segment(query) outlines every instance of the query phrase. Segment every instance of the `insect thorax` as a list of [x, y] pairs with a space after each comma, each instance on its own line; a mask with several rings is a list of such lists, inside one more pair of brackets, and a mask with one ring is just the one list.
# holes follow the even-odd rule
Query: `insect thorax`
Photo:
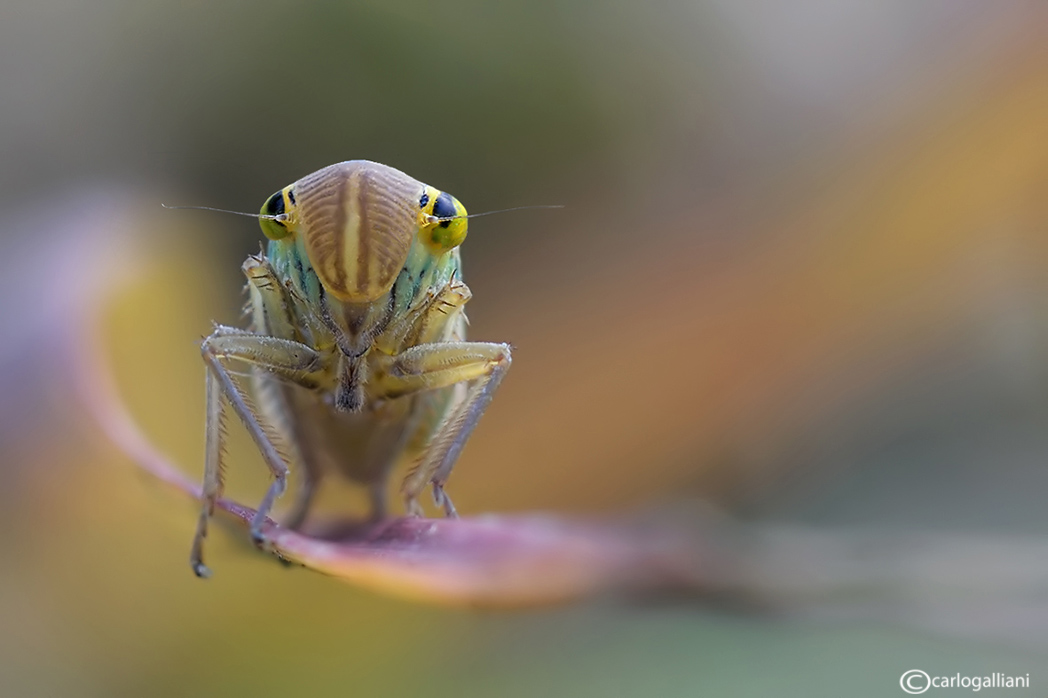
[[[369, 304], [352, 304], [341, 301], [326, 290], [312, 267], [303, 243], [293, 239], [270, 241], [267, 253], [268, 260], [281, 283], [288, 291], [297, 338], [322, 352], [336, 353], [340, 348], [353, 355], [365, 353], [373, 347], [386, 354], [398, 353], [418, 341], [408, 326], [427, 310], [428, 302], [452, 285], [461, 283], [461, 263], [458, 248], [435, 257], [425, 245], [416, 241], [410, 248], [407, 259], [388, 292]], [[464, 338], [463, 318], [460, 311], [448, 314], [430, 314], [447, 327], [429, 327], [427, 341], [445, 341], [453, 335], [459, 339]]]

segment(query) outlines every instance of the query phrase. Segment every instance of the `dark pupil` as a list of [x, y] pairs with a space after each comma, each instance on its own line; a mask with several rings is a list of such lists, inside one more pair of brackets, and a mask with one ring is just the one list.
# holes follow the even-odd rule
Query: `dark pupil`
[[[438, 218], [451, 218], [458, 215], [450, 195], [446, 193], [441, 193], [434, 204], [433, 211], [433, 215]], [[450, 225], [451, 220], [443, 220], [440, 224], [441, 227], [446, 228]]]
[[266, 215], [282, 215], [285, 211], [284, 198], [282, 192], [278, 192], [269, 198], [269, 199], [266, 203]]
[[424, 208], [429, 202], [429, 197], [427, 193], [423, 193], [419, 202], [420, 208]]

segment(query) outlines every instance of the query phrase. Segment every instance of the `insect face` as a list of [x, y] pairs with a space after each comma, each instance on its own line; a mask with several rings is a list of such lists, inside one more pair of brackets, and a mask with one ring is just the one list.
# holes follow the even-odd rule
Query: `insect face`
[[354, 304], [371, 303], [388, 292], [407, 260], [411, 246], [417, 238], [437, 257], [462, 243], [466, 232], [465, 208], [454, 197], [426, 185], [391, 167], [367, 161], [348, 161], [322, 169], [273, 194], [262, 207], [260, 223], [265, 235], [272, 240], [281, 240], [297, 234], [324, 289], [341, 301]]

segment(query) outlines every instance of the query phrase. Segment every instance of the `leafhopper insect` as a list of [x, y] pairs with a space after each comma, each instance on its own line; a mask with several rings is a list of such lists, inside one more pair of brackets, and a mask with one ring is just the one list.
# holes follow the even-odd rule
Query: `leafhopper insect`
[[[249, 432], [273, 478], [250, 526], [254, 542], [264, 547], [263, 525], [277, 498], [285, 492], [290, 468], [301, 481], [284, 524], [297, 529], [306, 521], [318, 485], [326, 477], [337, 474], [368, 488], [373, 520], [385, 517], [390, 472], [402, 464], [408, 471], [399, 489], [409, 515], [422, 515], [418, 499], [427, 487], [447, 516], [455, 516], [455, 508], [444, 489], [452, 467], [510, 365], [512, 353], [508, 344], [467, 341], [464, 307], [472, 295], [462, 279], [459, 248], [467, 234], [467, 211], [458, 200], [393, 168], [374, 162], [358, 160], [334, 164], [304, 177], [267, 198], [258, 217], [269, 245], [263, 254], [249, 256], [241, 268], [247, 279], [251, 328], [216, 327], [200, 346], [206, 366], [206, 443], [202, 506], [191, 551], [191, 565], [198, 577], [210, 576], [203, 560], [203, 544], [217, 499], [223, 494], [223, 418], [227, 402]], [[236, 366], [249, 366], [250, 381], [240, 381]]]

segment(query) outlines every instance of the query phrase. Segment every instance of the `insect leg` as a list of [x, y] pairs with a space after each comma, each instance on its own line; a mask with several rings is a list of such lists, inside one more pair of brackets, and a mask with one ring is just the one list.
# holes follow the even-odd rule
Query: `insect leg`
[[[253, 387], [256, 399], [265, 405], [268, 422], [283, 438], [282, 451], [294, 469], [300, 485], [294, 489], [294, 500], [283, 522], [286, 527], [299, 529], [307, 517], [323, 472], [309, 446], [299, 433], [301, 428], [288, 402], [288, 385], [265, 371], [255, 371]], [[287, 339], [297, 339], [303, 336], [303, 329], [308, 337], [315, 334], [317, 322], [309, 317], [298, 318], [294, 310], [294, 291], [280, 280], [269, 261], [262, 255], [248, 257], [241, 268], [248, 281], [253, 328], [259, 335]]]
[[240, 360], [285, 376], [293, 380], [307, 381], [309, 373], [320, 360], [314, 349], [294, 341], [262, 336], [230, 328], [220, 327], [202, 343], [201, 351], [207, 366], [207, 425], [204, 490], [204, 500], [191, 552], [191, 565], [198, 576], [206, 577], [210, 573], [202, 559], [202, 545], [207, 533], [207, 524], [222, 489], [221, 461], [222, 447], [222, 398], [228, 400], [254, 441], [274, 477], [274, 481], [267, 492], [251, 525], [252, 538], [260, 545], [263, 541], [261, 528], [275, 500], [286, 488], [287, 466], [242, 389], [222, 362], [226, 360]]
[[412, 347], [396, 357], [383, 384], [390, 397], [467, 383], [466, 395], [442, 421], [425, 447], [421, 449], [419, 461], [404, 480], [401, 490], [410, 514], [420, 513], [417, 498], [427, 484], [432, 484], [435, 499], [448, 516], [455, 516], [455, 508], [444, 491], [444, 486], [457, 458], [491, 399], [511, 363], [511, 350], [507, 344], [472, 342], [448, 342]]
[[368, 492], [370, 504], [370, 512], [369, 517], [371, 521], [381, 521], [386, 517], [387, 511], [386, 497], [387, 493], [388, 476], [384, 475], [379, 481], [369, 485]]
[[309, 375], [318, 368], [320, 360], [319, 354], [309, 346], [293, 340], [259, 334], [225, 326], [216, 326], [212, 334], [204, 340], [202, 347], [205, 357], [211, 355], [218, 359], [232, 359], [251, 364], [278, 374], [294, 382], [310, 387], [314, 385]]
[[319, 482], [319, 478], [310, 475], [310, 469], [306, 467], [306, 472], [302, 482], [295, 494], [295, 499], [286, 517], [281, 523], [292, 530], [298, 530], [304, 523], [312, 504]]
[[465, 444], [480, 418], [490, 403], [494, 393], [512, 362], [508, 347], [503, 359], [493, 366], [490, 373], [471, 384], [466, 397], [456, 411], [444, 423], [434, 439], [431, 449], [418, 470], [423, 473], [432, 472], [428, 479], [432, 483], [434, 501], [439, 506], [443, 506], [447, 517], [456, 517], [457, 513], [453, 504], [444, 489], [447, 480]]
[[223, 407], [221, 391], [211, 371], [206, 371], [206, 426], [205, 469], [202, 489], [203, 501], [192, 545], [190, 560], [193, 571], [199, 577], [205, 578], [210, 576], [210, 571], [203, 562], [203, 542], [206, 537], [209, 519], [213, 514], [215, 503], [222, 493], [224, 484], [221, 460], [222, 455], [223, 423]]

